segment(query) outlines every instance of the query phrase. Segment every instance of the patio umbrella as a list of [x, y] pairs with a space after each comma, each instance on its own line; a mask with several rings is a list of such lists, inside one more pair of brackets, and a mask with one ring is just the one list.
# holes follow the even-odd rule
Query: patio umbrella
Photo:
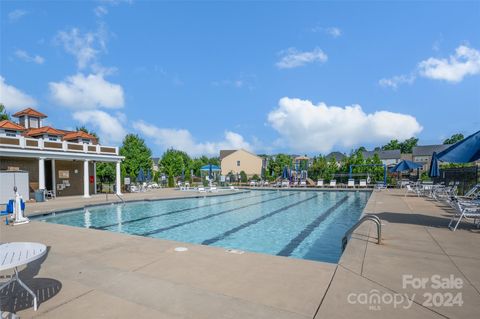
[[438, 170], [439, 161], [447, 162], [452, 163], [467, 163], [476, 161], [480, 159], [480, 131], [477, 132], [458, 142], [452, 145], [446, 149], [439, 153], [432, 156], [432, 160], [430, 165], [432, 173], [436, 173]]
[[436, 177], [440, 176], [439, 169], [438, 156], [436, 152], [434, 152], [432, 156], [432, 160], [431, 162], [429, 171], [428, 176], [431, 177]]
[[408, 160], [404, 160], [400, 162], [392, 168], [391, 167], [390, 172], [399, 172], [416, 169], [422, 167], [422, 165], [418, 164]]
[[138, 182], [144, 182], [145, 179], [144, 172], [142, 168], [141, 167], [137, 175], [136, 180]]

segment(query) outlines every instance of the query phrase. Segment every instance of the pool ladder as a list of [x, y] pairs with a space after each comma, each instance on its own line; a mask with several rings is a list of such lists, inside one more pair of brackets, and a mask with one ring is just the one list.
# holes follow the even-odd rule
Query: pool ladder
[[348, 241], [348, 237], [352, 234], [354, 230], [358, 228], [362, 223], [366, 221], [370, 221], [374, 222], [377, 226], [377, 243], [381, 245], [382, 237], [382, 230], [381, 225], [382, 227], [381, 221], [378, 216], [371, 214], [373, 215], [367, 215], [362, 218], [354, 225], [347, 231], [342, 239], [342, 251], [345, 250]]
[[122, 204], [125, 204], [125, 201], [121, 196], [116, 193], [114, 194], [121, 200]]

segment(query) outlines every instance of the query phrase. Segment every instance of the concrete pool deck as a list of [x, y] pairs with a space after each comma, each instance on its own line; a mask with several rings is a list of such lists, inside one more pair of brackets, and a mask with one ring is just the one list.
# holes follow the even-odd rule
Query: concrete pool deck
[[[47, 256], [38, 262], [32, 263], [20, 272], [21, 278], [38, 293], [40, 302], [38, 311], [34, 312], [28, 295], [14, 284], [0, 292], [2, 310], [15, 312], [24, 318], [214, 318], [475, 318], [480, 312], [480, 231], [465, 222], [455, 233], [446, 228], [451, 212], [444, 206], [424, 198], [402, 196], [404, 191], [392, 190], [372, 193], [364, 213], [376, 213], [383, 221], [383, 245], [375, 244], [375, 228], [367, 222], [353, 235], [338, 265], [252, 253], [236, 254], [218, 248], [39, 222], [14, 227], [0, 226], [0, 242], [31, 241], [43, 243], [50, 247]], [[100, 203], [106, 199], [103, 194], [88, 199], [78, 198], [61, 198], [44, 203], [29, 204], [29, 214], [74, 208]], [[411, 275], [417, 279], [438, 274], [442, 279], [451, 276], [462, 279], [461, 288], [433, 289], [429, 283], [424, 289], [402, 288], [402, 275]], [[450, 292], [462, 294], [463, 306], [424, 306], [424, 293], [439, 293], [443, 295]], [[363, 304], [362, 294], [378, 294], [382, 296], [404, 294], [414, 302], [406, 309], [408, 301], [395, 307], [387, 299], [377, 304]], [[185, 196], [185, 192], [170, 190], [160, 190], [124, 198], [138, 200], [177, 196]], [[177, 252], [173, 249], [180, 246], [189, 248], [187, 252]]]

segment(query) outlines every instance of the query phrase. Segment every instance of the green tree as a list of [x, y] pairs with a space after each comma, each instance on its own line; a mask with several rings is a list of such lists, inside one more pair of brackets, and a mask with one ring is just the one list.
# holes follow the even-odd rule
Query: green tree
[[151, 157], [152, 153], [146, 144], [144, 140], [135, 134], [129, 134], [125, 136], [122, 145], [119, 152], [121, 156], [125, 156], [125, 159], [122, 164], [122, 170], [123, 174], [129, 176], [134, 180], [136, 177], [141, 167], [144, 171], [152, 169], [152, 162]]
[[382, 145], [382, 150], [396, 150], [401, 148], [401, 144], [400, 143], [397, 139], [393, 139], [387, 144], [383, 146]]
[[106, 183], [112, 183], [114, 182], [116, 173], [115, 168], [115, 163], [97, 162], [96, 167], [96, 171], [97, 179], [99, 182]]
[[407, 154], [412, 153], [412, 150], [414, 146], [417, 146], [418, 140], [418, 138], [411, 137], [400, 144], [400, 149], [402, 154]]
[[172, 149], [168, 149], [162, 156], [160, 160], [163, 172], [168, 176], [168, 186], [172, 188], [175, 184], [175, 177], [181, 175], [184, 169], [186, 175], [190, 164], [190, 157], [184, 152], [178, 150]]
[[0, 121], [5, 120], [10, 120], [10, 116], [9, 115], [6, 111], [6, 109], [4, 105], [0, 103]]
[[259, 181], [260, 179], [258, 175], [256, 174], [254, 174], [252, 178], [252, 180]]
[[242, 183], [246, 183], [248, 179], [247, 176], [247, 174], [242, 170], [240, 173], [240, 179]]
[[443, 142], [443, 144], [454, 144], [464, 139], [464, 135], [460, 133], [456, 133], [458, 134], [454, 134], [449, 138], [445, 139]]

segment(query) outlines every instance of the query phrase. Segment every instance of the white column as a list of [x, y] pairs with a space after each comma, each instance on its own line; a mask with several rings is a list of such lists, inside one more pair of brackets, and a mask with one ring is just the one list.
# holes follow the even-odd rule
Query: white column
[[118, 195], [122, 195], [121, 190], [121, 169], [120, 167], [121, 161], [117, 161], [116, 164], [116, 194]]
[[94, 194], [97, 194], [97, 183], [96, 168], [96, 163], [94, 160], [93, 164], [94, 184]]
[[89, 160], [84, 160], [84, 198], [88, 198], [90, 197], [89, 192]]
[[55, 159], [52, 159], [51, 162], [52, 180], [52, 189], [56, 197], [56, 174]]
[[39, 189], [45, 189], [45, 158], [41, 157], [40, 159], [39, 157]]

